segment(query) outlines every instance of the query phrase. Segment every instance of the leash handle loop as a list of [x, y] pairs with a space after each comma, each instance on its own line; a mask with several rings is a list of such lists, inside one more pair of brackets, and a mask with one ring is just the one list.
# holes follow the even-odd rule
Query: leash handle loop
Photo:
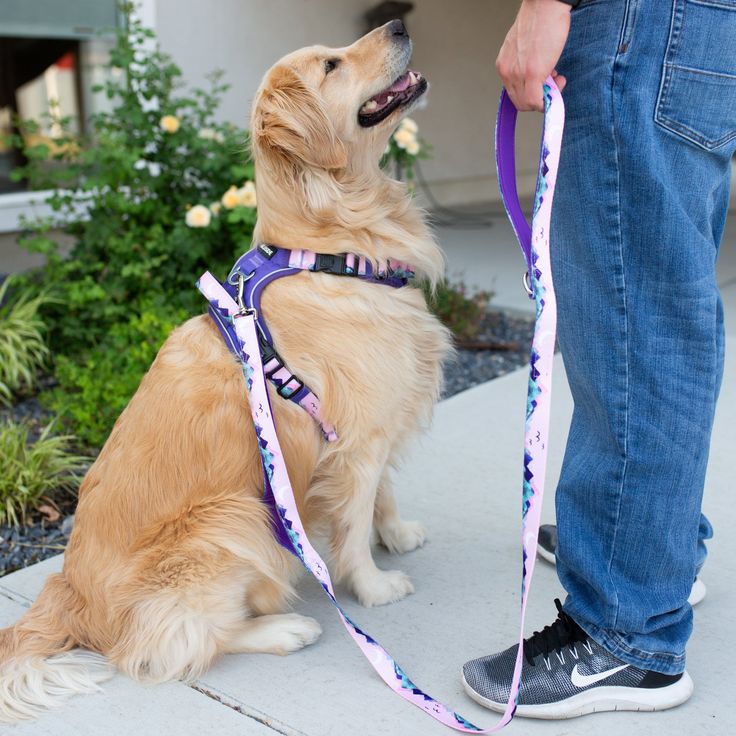
[[[527, 266], [527, 273], [523, 280], [524, 287], [530, 299], [534, 299], [534, 291], [532, 287], [534, 266], [532, 255], [532, 228], [524, 213], [519, 200], [516, 178], [515, 143], [515, 135], [518, 112], [505, 89], [501, 93], [497, 115], [495, 137], [495, 150], [497, 177], [502, 200]], [[556, 91], [557, 95], [547, 100], [545, 91], [545, 115], [540, 157], [540, 165], [545, 159], [544, 153], [545, 137], [549, 144], [557, 143], [557, 151], [561, 142], [561, 129], [559, 135], [549, 127], [553, 120], [560, 117], [560, 125], [564, 123], [564, 105], [554, 82], [550, 76], [545, 83], [545, 88]], [[549, 185], [547, 174], [540, 169], [537, 180], [537, 195], [535, 199], [535, 215], [539, 195], [545, 193], [539, 189]]]
[[[495, 134], [495, 147], [497, 178], [502, 200], [528, 267], [530, 285], [532, 268], [531, 259], [531, 227], [524, 214], [519, 201], [516, 180], [515, 147], [515, 130], [518, 112], [504, 88], [501, 94], [497, 115]], [[526, 291], [531, 292], [531, 287], [525, 282]]]

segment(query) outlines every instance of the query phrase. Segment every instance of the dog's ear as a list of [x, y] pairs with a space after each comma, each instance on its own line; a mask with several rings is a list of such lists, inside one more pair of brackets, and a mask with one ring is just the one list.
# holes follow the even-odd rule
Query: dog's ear
[[319, 97], [308, 87], [296, 71], [286, 66], [275, 70], [255, 102], [252, 126], [252, 134], [256, 147], [262, 151], [285, 159], [290, 163], [300, 162], [319, 169], [332, 170], [344, 168], [347, 163], [347, 154], [344, 146], [339, 139]]

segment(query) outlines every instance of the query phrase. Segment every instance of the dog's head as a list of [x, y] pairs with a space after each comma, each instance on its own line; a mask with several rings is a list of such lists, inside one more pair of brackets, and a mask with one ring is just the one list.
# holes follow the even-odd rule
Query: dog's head
[[419, 73], [407, 69], [413, 45], [402, 22], [395, 20], [369, 33], [350, 46], [338, 49], [316, 46], [300, 50], [283, 58], [267, 74], [254, 101], [251, 127], [253, 148], [257, 160], [267, 159], [291, 167], [333, 171], [376, 164], [385, 148], [389, 135], [427, 89], [428, 83]]

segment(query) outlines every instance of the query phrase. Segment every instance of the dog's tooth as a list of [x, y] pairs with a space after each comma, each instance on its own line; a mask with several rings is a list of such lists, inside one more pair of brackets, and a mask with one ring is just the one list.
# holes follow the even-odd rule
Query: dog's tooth
[[387, 99], [387, 103], [389, 103], [394, 99], [394, 95], [388, 95]]
[[414, 72], [410, 71], [409, 74], [409, 79], [410, 85], [412, 85], [416, 84], [417, 80], [417, 78]]
[[364, 112], [371, 112], [378, 108], [378, 103], [374, 100], [369, 100], [364, 104], [362, 108]]

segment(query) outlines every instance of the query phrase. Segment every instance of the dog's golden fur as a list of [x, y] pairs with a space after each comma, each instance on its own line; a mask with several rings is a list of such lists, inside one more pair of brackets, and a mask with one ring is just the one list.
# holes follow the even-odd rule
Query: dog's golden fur
[[[51, 684], [73, 693], [94, 687], [75, 671], [75, 660], [54, 655], [79, 647], [97, 652], [133, 678], [157, 681], [198, 676], [220, 653], [258, 651], [289, 653], [316, 639], [320, 630], [315, 621], [286, 612], [298, 570], [293, 558], [274, 541], [262, 496], [261, 468], [241, 372], [208, 316], [188, 320], [170, 335], [82, 484], [75, 525], [61, 574], [51, 575], [37, 601], [16, 625], [0, 633], [0, 719], [28, 716], [47, 703]], [[275, 282], [264, 293], [262, 309], [283, 359], [319, 394], [325, 417], [338, 428], [339, 441], [326, 443], [312, 419], [301, 408], [274, 395], [273, 410], [299, 509], [308, 529], [329, 535], [333, 576], [348, 583], [365, 606], [396, 601], [413, 591], [404, 573], [377, 569], [370, 550], [372, 527], [391, 552], [406, 552], [424, 543], [422, 526], [399, 519], [387, 469], [399, 461], [404, 444], [428, 421], [440, 389], [442, 360], [449, 350], [448, 334], [427, 309], [420, 289], [397, 290], [348, 278], [305, 273]], [[441, 254], [402, 184], [386, 178], [376, 165], [401, 111], [375, 127], [362, 128], [356, 123], [359, 104], [395, 79], [407, 62], [386, 29], [378, 29], [346, 49], [310, 48], [288, 56], [268, 73], [254, 103], [251, 131], [257, 171], [259, 214], [254, 240], [330, 253], [357, 252], [378, 264], [390, 257], [414, 264], [422, 277], [435, 282], [444, 268]], [[326, 57], [339, 57], [340, 67], [327, 77], [323, 69]], [[47, 684], [30, 688], [34, 671]]]

